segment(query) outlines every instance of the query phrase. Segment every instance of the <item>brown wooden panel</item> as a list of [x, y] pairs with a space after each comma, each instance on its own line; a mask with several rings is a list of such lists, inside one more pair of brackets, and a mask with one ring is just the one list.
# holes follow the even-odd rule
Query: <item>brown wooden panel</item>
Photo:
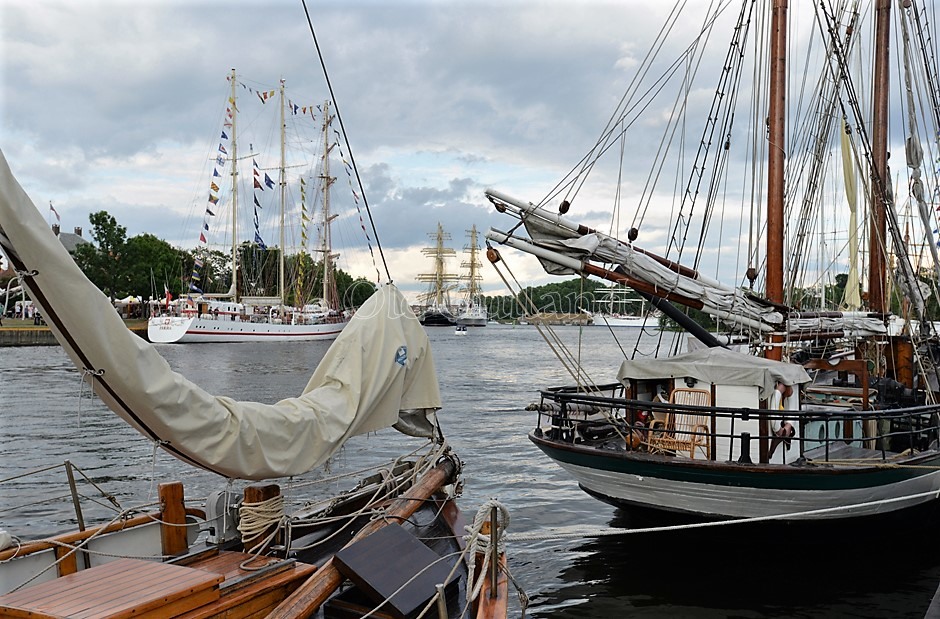
[[[285, 564], [285, 569], [265, 572], [256, 578], [246, 577], [248, 573], [239, 569], [232, 577], [233, 581], [226, 580], [220, 588], [221, 596], [218, 601], [210, 605], [195, 609], [177, 619], [248, 619], [265, 616], [291, 593], [317, 569], [314, 565], [295, 562], [281, 562]], [[233, 565], [237, 565], [252, 556], [244, 553], [222, 552], [220, 556], [199, 564], [199, 568], [209, 571], [228, 570]], [[238, 583], [231, 586], [232, 581]]]
[[[244, 491], [244, 504], [250, 504], [261, 503], [280, 495], [280, 487], [276, 484], [256, 484], [245, 487]], [[253, 546], [244, 545], [247, 552], [257, 551], [261, 541], [275, 529], [278, 525], [273, 525], [264, 531], [260, 537], [253, 541]], [[266, 544], [274, 544], [279, 543], [279, 534]]]
[[78, 571], [77, 558], [81, 551], [72, 552], [73, 549], [65, 546], [57, 546], [54, 552], [57, 562], [58, 576], [63, 576], [74, 573]]
[[[203, 605], [219, 597], [218, 585], [223, 579], [219, 575], [187, 567], [135, 559], [119, 559], [109, 563], [20, 590], [0, 597], [0, 614], [17, 617], [68, 617], [74, 619], [117, 619], [133, 617], [167, 617]], [[22, 611], [28, 614], [15, 614]]]
[[500, 568], [495, 586], [495, 596], [493, 592], [494, 583], [487, 574], [485, 582], [475, 602], [477, 608], [475, 615], [478, 619], [486, 619], [496, 617], [507, 617], [508, 611], [508, 578], [506, 572], [506, 557], [504, 553], [499, 559]]

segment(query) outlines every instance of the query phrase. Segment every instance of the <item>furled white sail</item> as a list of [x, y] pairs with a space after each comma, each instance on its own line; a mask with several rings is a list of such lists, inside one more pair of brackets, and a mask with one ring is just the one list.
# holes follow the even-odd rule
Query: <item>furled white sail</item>
[[850, 130], [848, 123], [844, 121], [841, 133], [841, 147], [845, 193], [850, 216], [848, 234], [849, 232], [849, 271], [844, 294], [843, 306], [849, 310], [858, 310], [861, 306], [861, 299], [858, 268], [859, 253], [858, 248], [857, 201], [857, 182], [854, 165], [853, 152], [849, 136]]
[[645, 283], [662, 294], [676, 294], [701, 304], [701, 310], [722, 320], [765, 332], [784, 329], [790, 332], [809, 330], [842, 329], [846, 336], [864, 336], [882, 334], [886, 332], [883, 318], [866, 312], [843, 312], [822, 318], [791, 315], [787, 319], [774, 305], [759, 301], [750, 291], [725, 285], [700, 273], [690, 276], [668, 267], [652, 256], [610, 236], [583, 227], [532, 204], [528, 204], [488, 188], [485, 194], [501, 209], [515, 215], [522, 221], [531, 240], [490, 229], [486, 234], [487, 239], [536, 255], [547, 272], [553, 274], [584, 273], [584, 262], [589, 260], [618, 265], [618, 269], [634, 279]]
[[432, 436], [436, 409], [440, 408], [440, 395], [428, 338], [399, 290], [389, 285], [377, 292], [358, 312], [319, 364], [302, 394], [270, 405], [211, 395], [171, 369], [153, 346], [128, 330], [104, 295], [88, 281], [60, 243], [15, 178], [0, 151], [0, 244], [56, 337], [97, 394], [111, 409], [150, 439], [183, 460], [231, 478], [262, 479], [301, 474], [324, 462], [350, 437], [393, 425], [409, 435]]

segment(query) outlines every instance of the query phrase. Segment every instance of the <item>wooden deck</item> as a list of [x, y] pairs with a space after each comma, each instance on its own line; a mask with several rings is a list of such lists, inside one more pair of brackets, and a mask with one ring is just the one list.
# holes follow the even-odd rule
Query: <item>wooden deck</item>
[[233, 619], [264, 616], [317, 569], [312, 565], [263, 557], [255, 561], [249, 554], [211, 550], [183, 559], [179, 565], [134, 559], [121, 559], [19, 590], [0, 597], [0, 617], [40, 619], [119, 619], [123, 618], [164, 619], [175, 617], [190, 619], [228, 618]]
[[217, 600], [220, 595], [218, 586], [224, 579], [220, 575], [175, 565], [132, 559], [119, 559], [109, 563], [14, 592], [0, 597], [0, 612], [4, 617], [54, 619], [63, 618], [86, 619], [106, 619], [171, 617]]

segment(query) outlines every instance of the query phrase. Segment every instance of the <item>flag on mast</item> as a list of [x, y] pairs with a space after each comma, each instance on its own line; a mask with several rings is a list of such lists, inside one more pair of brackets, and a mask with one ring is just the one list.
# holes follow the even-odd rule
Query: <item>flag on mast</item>
[[51, 211], [54, 215], [56, 217], [57, 223], [61, 223], [61, 219], [59, 214], [54, 207], [52, 201], [49, 202], [49, 207]]

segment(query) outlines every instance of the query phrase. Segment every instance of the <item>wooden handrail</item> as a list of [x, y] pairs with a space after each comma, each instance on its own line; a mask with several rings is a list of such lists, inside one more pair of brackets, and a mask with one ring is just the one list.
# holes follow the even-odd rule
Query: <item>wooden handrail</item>
[[21, 556], [57, 547], [57, 543], [73, 545], [97, 534], [108, 533], [159, 521], [159, 513], [141, 515], [107, 525], [77, 532], [73, 532], [52, 537], [47, 540], [40, 540], [26, 543], [18, 547], [0, 551], [0, 562], [16, 556]]

